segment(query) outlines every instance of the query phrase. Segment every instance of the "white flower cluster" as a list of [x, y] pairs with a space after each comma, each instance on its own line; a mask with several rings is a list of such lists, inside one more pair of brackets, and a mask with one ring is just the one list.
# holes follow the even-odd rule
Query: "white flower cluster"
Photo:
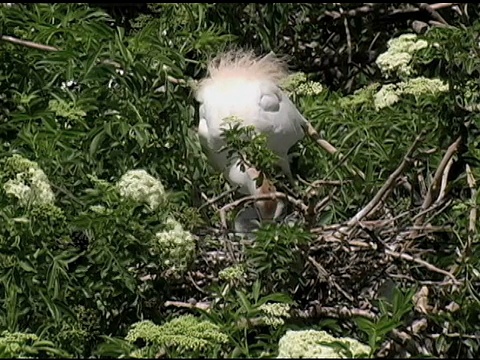
[[319, 82], [309, 81], [307, 82], [299, 85], [297, 89], [295, 91], [296, 94], [301, 96], [304, 95], [309, 96], [318, 95], [323, 91], [323, 87]]
[[102, 205], [98, 205], [92, 205], [88, 208], [92, 211], [98, 214], [105, 215], [105, 214], [109, 214], [111, 211], [104, 206]]
[[263, 318], [266, 324], [275, 327], [279, 326], [284, 324], [284, 318], [290, 318], [289, 310], [290, 312], [290, 305], [281, 303], [272, 303], [270, 304], [262, 304], [259, 308], [265, 315]]
[[320, 343], [328, 343], [338, 342], [342, 343], [348, 347], [353, 357], [365, 357], [369, 355], [370, 351], [370, 347], [361, 343], [354, 339], [346, 337], [336, 338], [324, 331], [308, 330], [296, 331], [288, 330], [284, 336], [279, 340], [279, 353], [277, 358], [349, 358], [349, 355], [344, 352], [337, 346], [324, 345]]
[[311, 96], [320, 94], [324, 88], [320, 83], [308, 80], [305, 74], [301, 72], [297, 72], [288, 76], [281, 82], [280, 86], [289, 96], [294, 95], [305, 96], [303, 95]]
[[400, 97], [397, 91], [397, 84], [387, 84], [382, 86], [380, 90], [374, 95], [374, 103], [376, 110], [393, 105], [394, 104], [399, 101]]
[[219, 279], [227, 281], [232, 282], [236, 280], [240, 280], [244, 277], [245, 273], [245, 269], [244, 266], [240, 265], [234, 265], [236, 266], [231, 266], [224, 269], [219, 272]]
[[427, 41], [418, 39], [416, 34], [404, 34], [396, 38], [389, 40], [387, 44], [388, 48], [386, 52], [379, 55], [376, 61], [377, 64], [386, 78], [395, 74], [401, 77], [408, 76], [413, 74], [413, 70], [410, 65], [413, 53], [428, 46]]
[[55, 199], [54, 194], [50, 186], [48, 179], [43, 170], [39, 168], [38, 164], [25, 158], [18, 154], [15, 154], [7, 159], [7, 166], [11, 168], [15, 173], [15, 177], [6, 181], [3, 185], [4, 190], [7, 194], [15, 196], [23, 206], [30, 204], [53, 204]]
[[180, 224], [171, 218], [166, 220], [167, 230], [156, 233], [155, 236], [152, 247], [154, 252], [162, 257], [163, 263], [173, 272], [185, 270], [192, 259], [195, 252], [195, 237], [189, 232], [184, 230]]
[[381, 89], [374, 95], [374, 105], [377, 110], [394, 104], [399, 101], [401, 96], [405, 94], [415, 95], [415, 99], [424, 94], [434, 94], [448, 91], [448, 85], [439, 79], [433, 79], [422, 77], [416, 77], [418, 78], [413, 78], [406, 81], [399, 82], [395, 84], [389, 84], [383, 85]]
[[67, 102], [63, 100], [58, 100], [54, 99], [49, 101], [49, 110], [53, 111], [56, 115], [72, 120], [80, 120], [88, 114], [86, 112], [78, 107], [72, 102]]
[[131, 199], [139, 203], [145, 203], [153, 210], [157, 209], [161, 203], [165, 200], [165, 190], [161, 182], [157, 179], [150, 175], [144, 170], [130, 170], [121, 177], [117, 184], [118, 190], [121, 196]]

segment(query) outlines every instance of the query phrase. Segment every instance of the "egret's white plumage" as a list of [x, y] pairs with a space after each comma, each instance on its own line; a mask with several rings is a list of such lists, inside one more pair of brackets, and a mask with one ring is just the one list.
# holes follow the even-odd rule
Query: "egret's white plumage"
[[[211, 163], [218, 171], [222, 171], [230, 183], [239, 187], [241, 193], [253, 195], [275, 191], [275, 187], [266, 178], [261, 186], [257, 186], [255, 179], [260, 173], [254, 169], [242, 171], [239, 158], [228, 159], [226, 151], [217, 153], [225, 144], [221, 130], [227, 128], [223, 120], [233, 116], [242, 120], [244, 125], [253, 125], [257, 131], [267, 136], [267, 146], [279, 156], [279, 165], [290, 180], [293, 181], [287, 156], [289, 149], [305, 135], [305, 129], [308, 123], [285, 93], [279, 88], [279, 83], [287, 74], [285, 62], [271, 55], [259, 57], [248, 51], [231, 51], [217, 57], [209, 64], [207, 77], [199, 82], [196, 94], [196, 98], [199, 103], [199, 124], [198, 131], [201, 144]], [[278, 215], [280, 203], [275, 200], [268, 200], [259, 204], [258, 208], [263, 219], [271, 219]]]

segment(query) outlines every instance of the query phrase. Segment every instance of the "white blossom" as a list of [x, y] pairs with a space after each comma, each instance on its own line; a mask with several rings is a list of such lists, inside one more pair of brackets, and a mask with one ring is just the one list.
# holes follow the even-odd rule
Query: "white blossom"
[[380, 90], [374, 95], [374, 103], [376, 110], [395, 104], [400, 99], [397, 90], [397, 86], [394, 84], [387, 84], [382, 86]]
[[374, 95], [374, 105], [377, 110], [394, 104], [399, 101], [403, 94], [407, 94], [414, 95], [416, 99], [425, 94], [436, 94], [448, 91], [448, 84], [444, 83], [442, 80], [434, 78], [433, 79], [422, 77], [419, 77], [410, 79], [406, 81], [402, 81], [395, 84], [389, 84], [383, 85], [381, 89]]
[[379, 55], [376, 61], [377, 64], [386, 78], [390, 77], [391, 75], [395, 74], [401, 77], [406, 77], [412, 75], [414, 72], [410, 64], [413, 54], [417, 51], [428, 46], [427, 41], [419, 39], [418, 40], [416, 34], [404, 34], [396, 38], [389, 40], [387, 44], [388, 48], [386, 52]]
[[290, 312], [290, 305], [281, 303], [271, 303], [269, 304], [263, 304], [258, 308], [266, 315], [262, 317], [266, 324], [275, 327], [279, 326], [284, 324], [284, 318], [290, 318], [289, 310]]
[[448, 84], [444, 83], [442, 80], [434, 78], [433, 79], [427, 78], [423, 77], [412, 78], [405, 82], [400, 83], [400, 87], [403, 94], [410, 94], [416, 97], [427, 93], [434, 94], [448, 91]]
[[6, 193], [15, 197], [19, 200], [22, 205], [33, 204], [54, 204], [55, 197], [50, 185], [47, 177], [43, 171], [36, 162], [31, 161], [17, 154], [15, 154], [7, 160], [7, 164], [15, 174], [14, 177], [6, 181], [3, 185], [4, 190]]
[[361, 343], [354, 339], [346, 337], [336, 338], [324, 331], [309, 330], [293, 331], [289, 329], [279, 342], [279, 353], [277, 358], [349, 358], [349, 355], [342, 351], [339, 347], [324, 345], [320, 343], [327, 343], [340, 342], [348, 346], [351, 353], [355, 357], [367, 356], [370, 352], [370, 347]]
[[138, 169], [140, 170], [131, 170], [124, 174], [117, 183], [117, 187], [121, 196], [128, 198], [140, 203], [146, 203], [153, 210], [157, 209], [160, 204], [165, 200], [165, 190], [161, 182], [157, 179], [150, 175], [144, 170]]
[[303, 95], [307, 95], [311, 96], [320, 94], [323, 90], [323, 86], [318, 82], [311, 81], [307, 80], [306, 74], [302, 72], [297, 72], [290, 75], [283, 79], [280, 85], [281, 87], [289, 96], [296, 95], [302, 96]]
[[167, 229], [161, 232], [157, 232], [153, 241], [153, 251], [162, 257], [164, 265], [172, 271], [181, 271], [185, 270], [191, 260], [195, 251], [195, 237], [189, 232], [184, 230], [181, 224], [169, 217], [166, 222]]

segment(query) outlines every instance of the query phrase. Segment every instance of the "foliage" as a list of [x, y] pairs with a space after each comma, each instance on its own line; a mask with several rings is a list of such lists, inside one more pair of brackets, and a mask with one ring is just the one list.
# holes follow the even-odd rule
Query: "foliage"
[[[20, 3], [0, 7], [0, 244], [0, 352], [2, 357], [279, 357], [287, 334], [327, 333], [334, 346], [357, 356], [341, 339], [354, 339], [371, 347], [369, 356], [457, 356], [475, 357], [479, 350], [479, 239], [475, 211], [478, 207], [479, 114], [480, 77], [478, 9], [441, 12], [452, 26], [431, 27], [423, 34], [413, 35], [407, 26], [430, 13], [407, 4], [368, 4], [360, 11], [357, 4], [213, 4], [164, 3], [139, 6], [127, 27], [126, 19], [110, 15], [94, 3]], [[292, 68], [298, 71], [281, 85], [318, 132], [365, 174], [365, 179], [352, 175], [336, 155], [328, 154], [307, 138], [294, 146], [292, 170], [301, 177], [297, 189], [288, 189], [279, 176], [275, 186], [289, 196], [286, 219], [257, 228], [253, 240], [221, 231], [218, 210], [233, 200], [222, 176], [211, 171], [196, 136], [197, 114], [191, 88], [204, 73], [208, 59], [232, 45], [291, 55]], [[228, 151], [234, 150], [270, 177], [276, 175], [275, 156], [265, 149], [266, 137], [234, 124], [225, 134]], [[407, 165], [369, 216], [352, 225], [342, 240], [329, 235], [356, 216], [391, 178], [403, 159]], [[422, 320], [427, 322], [400, 347], [390, 342]], [[451, 161], [444, 161], [447, 148], [460, 139]], [[420, 133], [424, 136], [411, 153], [410, 148]], [[381, 287], [389, 283], [387, 296], [380, 298]], [[430, 292], [419, 297], [424, 285]]]

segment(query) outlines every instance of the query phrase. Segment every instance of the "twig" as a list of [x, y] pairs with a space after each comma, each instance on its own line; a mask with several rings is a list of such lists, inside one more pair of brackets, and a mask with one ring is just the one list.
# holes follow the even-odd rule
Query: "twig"
[[467, 181], [470, 188], [471, 194], [471, 207], [469, 217], [468, 239], [469, 239], [468, 247], [470, 247], [473, 242], [474, 235], [476, 232], [477, 205], [476, 202], [477, 196], [476, 181], [470, 167], [467, 163], [466, 165]]
[[[332, 145], [327, 141], [321, 137], [311, 123], [308, 120], [305, 124], [305, 128], [307, 135], [313, 139], [317, 144], [325, 150], [332, 155], [338, 153], [338, 157], [343, 164], [347, 166], [346, 157], [342, 154]], [[354, 175], [360, 176], [365, 181], [365, 174], [361, 170], [347, 167], [349, 171]]]
[[[451, 201], [451, 199], [450, 199], [445, 202], [446, 203], [442, 202], [435, 203], [430, 207], [420, 212], [412, 217], [412, 221], [414, 221], [420, 217], [425, 217], [425, 215], [429, 213], [438, 208], [443, 208], [437, 213], [440, 213], [444, 209], [450, 205]], [[422, 228], [422, 225], [412, 225], [417, 228]]]
[[311, 183], [309, 183], [297, 176], [297, 177], [303, 184], [307, 185], [307, 187], [305, 191], [305, 193], [310, 195], [314, 188], [326, 186], [343, 186], [344, 184], [351, 183], [351, 181], [347, 180], [339, 180], [341, 181], [335, 180], [317, 180]]
[[455, 283], [450, 280], [443, 281], [423, 280], [418, 280], [410, 276], [409, 276], [402, 274], [395, 274], [387, 273], [389, 277], [395, 278], [404, 279], [419, 285], [436, 286], [457, 286], [457, 283]]
[[192, 276], [190, 272], [188, 272], [187, 275], [188, 278], [193, 285], [199, 292], [204, 293], [206, 292], [201, 288], [199, 286], [195, 281]]
[[[347, 43], [348, 63], [349, 65], [352, 61], [352, 48], [351, 35], [348, 23], [348, 21], [347, 17], [344, 17], [344, 24], [346, 36]], [[340, 12], [342, 13], [344, 12], [342, 8], [340, 6]]]
[[434, 202], [440, 202], [445, 197], [446, 193], [447, 182], [451, 167], [453, 163], [453, 157], [449, 159], [449, 160], [442, 175], [441, 183], [441, 187], [439, 192], [439, 196], [438, 196], [436, 201]]
[[[61, 49], [56, 47], [42, 44], [30, 41], [17, 38], [12, 36], [6, 35], [0, 35], [0, 39], [7, 42], [44, 51], [52, 51], [50, 52], [58, 51], [62, 51]], [[168, 81], [174, 84], [179, 84], [184, 85], [188, 83], [183, 79], [178, 79], [168, 75], [166, 77]], [[112, 65], [118, 68], [123, 67], [119, 63], [112, 60], [107, 59], [102, 61], [102, 63]]]
[[385, 250], [384, 250], [386, 254], [394, 257], [403, 259], [405, 260], [414, 262], [426, 268], [431, 271], [439, 273], [445, 276], [447, 276], [458, 285], [460, 282], [451, 273], [437, 267], [421, 259], [417, 258], [405, 253], [399, 253], [392, 250], [386, 248]]
[[351, 227], [357, 223], [370, 213], [375, 207], [392, 189], [397, 179], [404, 170], [407, 165], [410, 161], [412, 155], [426, 131], [422, 131], [416, 138], [414, 142], [411, 146], [407, 153], [404, 157], [401, 163], [398, 167], [389, 177], [385, 183], [370, 202], [352, 218], [348, 221], [344, 230], [348, 231]]
[[[461, 137], [458, 137], [455, 142], [450, 145], [440, 163], [435, 173], [427, 192], [426, 196], [422, 205], [422, 211], [430, 207], [433, 201], [434, 192], [436, 192], [438, 188], [439, 183], [446, 168], [448, 163], [458, 149], [461, 141]], [[419, 216], [416, 220], [414, 224], [416, 226], [420, 226], [424, 220], [424, 216]], [[411, 236], [415, 236], [416, 234], [414, 231]]]
[[389, 177], [385, 183], [378, 192], [372, 200], [360, 211], [350, 220], [346, 223], [349, 227], [355, 224], [370, 213], [370, 212], [385, 195], [392, 190], [393, 186], [400, 175], [404, 170], [411, 159], [410, 159], [413, 153], [417, 147], [420, 141], [423, 137], [426, 131], [422, 131], [420, 135], [418, 135], [400, 164], [397, 168]]
[[[422, 11], [422, 10], [416, 7], [409, 7], [411, 8], [403, 9], [398, 9], [394, 10], [387, 15], [389, 16], [393, 16], [398, 14], [402, 14], [415, 13]], [[460, 3], [438, 3], [434, 4], [431, 4], [430, 6], [432, 10], [436, 11], [445, 8], [451, 7]]]
[[[363, 16], [376, 10], [377, 6], [383, 5], [386, 3], [373, 3], [356, 8], [346, 11], [341, 12], [337, 11], [325, 11], [324, 14], [336, 20], [346, 17], [350, 17]], [[415, 13], [421, 11], [419, 8], [414, 7], [410, 7], [406, 9], [396, 9], [389, 12], [386, 16], [390, 17], [398, 14], [402, 14]], [[437, 12], [436, 11], [444, 8], [451, 7], [460, 3], [439, 3], [435, 4], [431, 4], [430, 7], [431, 11]], [[429, 12], [432, 17], [433, 17], [433, 14]]]
[[274, 192], [267, 194], [246, 196], [230, 203], [224, 206], [220, 210], [220, 216], [222, 224], [227, 229], [226, 213], [243, 204], [263, 200], [269, 200], [282, 199], [286, 200], [294, 205], [298, 208], [304, 213], [308, 210], [308, 206], [303, 203], [302, 201], [280, 192]]
[[59, 49], [55, 47], [41, 44], [35, 42], [19, 39], [12, 36], [5, 35], [1, 35], [1, 40], [20, 45], [40, 50], [47, 51], [59, 51]]
[[225, 197], [235, 192], [239, 187], [240, 186], [236, 186], [226, 191], [211, 199], [209, 199], [207, 198], [208, 201], [200, 206], [198, 209], [199, 210], [203, 209], [204, 207], [213, 205], [214, 204]]
[[[435, 20], [445, 25], [449, 25], [444, 19], [436, 10], [433, 6], [427, 3], [420, 3], [419, 8], [421, 10], [425, 11]], [[453, 5], [451, 2], [449, 5]], [[436, 4], [437, 6], [440, 4]]]
[[329, 203], [331, 200], [334, 194], [334, 191], [331, 192], [331, 193], [316, 204], [313, 209], [313, 213], [316, 214], [323, 210]]
[[455, 274], [460, 267], [471, 254], [471, 247], [474, 241], [474, 236], [477, 230], [476, 228], [477, 208], [476, 200], [477, 196], [476, 181], [472, 173], [470, 166], [467, 163], [466, 167], [467, 179], [471, 194], [471, 206], [469, 216], [469, 224], [468, 229], [467, 242], [462, 251], [460, 258], [456, 263], [451, 266], [451, 272]]
[[370, 5], [366, 5], [353, 9], [346, 11], [336, 12], [338, 11], [325, 11], [324, 14], [331, 17], [335, 20], [345, 17], [353, 17], [361, 15], [364, 15], [374, 11], [375, 9], [374, 5], [382, 5], [382, 3], [373, 3]]
[[170, 307], [168, 306], [183, 307], [193, 309], [193, 308], [197, 309], [206, 310], [210, 309], [210, 303], [205, 302], [201, 302], [193, 303], [194, 304], [184, 302], [176, 301], [166, 301], [163, 306]]
[[354, 301], [354, 298], [341, 288], [335, 280], [331, 278], [330, 274], [326, 271], [324, 267], [317, 262], [313, 257], [309, 256], [308, 255], [308, 259], [313, 266], [317, 269], [319, 275], [322, 279], [322, 280], [331, 282], [343, 296], [347, 299], [352, 302]]
[[363, 317], [374, 320], [378, 317], [374, 313], [367, 310], [359, 309], [354, 308], [350, 309], [346, 307], [324, 307], [320, 305], [313, 305], [310, 309], [306, 310], [299, 310], [295, 311], [295, 316], [301, 318], [314, 318], [321, 317], [344, 318], [351, 318], [357, 316]]
[[444, 333], [438, 334], [432, 334], [426, 335], [433, 339], [437, 340], [438, 338], [443, 336], [453, 338], [457, 338], [474, 339], [478, 340], [480, 339], [480, 335], [463, 334], [457, 333]]

